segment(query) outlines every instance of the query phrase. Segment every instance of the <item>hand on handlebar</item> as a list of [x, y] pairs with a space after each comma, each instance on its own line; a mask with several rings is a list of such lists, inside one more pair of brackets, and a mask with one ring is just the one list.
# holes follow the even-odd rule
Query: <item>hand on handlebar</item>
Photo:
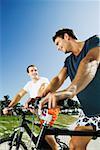
[[9, 110], [13, 109], [11, 108], [7, 107], [3, 109], [3, 113], [4, 115], [9, 114]]
[[57, 105], [57, 98], [53, 93], [49, 93], [44, 97], [43, 97], [39, 103], [39, 109], [42, 109], [45, 104], [48, 103], [48, 108], [50, 109], [51, 108], [55, 108]]
[[8, 114], [8, 107], [7, 107], [3, 109], [3, 114], [5, 114], [3, 115]]
[[70, 99], [71, 101], [72, 98], [70, 97], [73, 97], [73, 93], [68, 91], [63, 92], [65, 93], [60, 92], [52, 93], [48, 93], [47, 96], [43, 97], [39, 103], [39, 109], [42, 109], [45, 104], [48, 103], [48, 108], [51, 109], [49, 108], [54, 108], [59, 105], [60, 106], [62, 106], [64, 104], [64, 100], [68, 100], [67, 101]]

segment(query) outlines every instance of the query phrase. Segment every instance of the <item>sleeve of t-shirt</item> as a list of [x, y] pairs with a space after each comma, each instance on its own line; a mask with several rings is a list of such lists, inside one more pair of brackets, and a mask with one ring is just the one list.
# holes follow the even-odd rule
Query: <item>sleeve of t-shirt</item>
[[23, 88], [27, 93], [29, 91], [29, 87], [30, 83], [28, 82]]
[[67, 68], [68, 62], [68, 58], [66, 58], [64, 62], [64, 66], [62, 66]]
[[89, 44], [89, 48], [87, 49], [93, 49], [91, 48], [99, 47], [100, 45], [100, 35], [97, 35], [93, 36], [91, 39], [90, 37]]
[[68, 68], [69, 64], [71, 61], [72, 54], [70, 55], [66, 58], [64, 62], [64, 66], [62, 66]]

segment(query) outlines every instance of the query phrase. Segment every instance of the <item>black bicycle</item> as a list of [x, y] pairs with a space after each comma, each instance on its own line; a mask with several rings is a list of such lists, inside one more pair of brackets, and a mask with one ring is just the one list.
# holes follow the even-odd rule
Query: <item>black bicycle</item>
[[[22, 137], [25, 130], [26, 132], [29, 136], [31, 141], [32, 141], [33, 145], [30, 149], [33, 150], [52, 150], [48, 143], [46, 142], [44, 136], [45, 138], [45, 134], [47, 130], [48, 129], [49, 129], [48, 121], [46, 119], [44, 122], [40, 131], [39, 135], [37, 136], [34, 135], [31, 130], [28, 124], [32, 123], [33, 122], [27, 119], [26, 118], [26, 111], [22, 111], [24, 110], [21, 107], [22, 114], [21, 118], [21, 122], [19, 126], [18, 127], [14, 129], [13, 133], [9, 136], [5, 138], [0, 139], [0, 150], [29, 150], [29, 149], [26, 144], [23, 140], [22, 142]], [[68, 146], [65, 143], [61, 142], [61, 140], [55, 136], [57, 142], [59, 146], [59, 150], [68, 150]], [[39, 126], [40, 126], [40, 124], [35, 122], [34, 121], [34, 125]], [[51, 115], [50, 116], [51, 118]], [[43, 117], [42, 118], [43, 120]]]
[[[28, 120], [25, 117], [25, 112], [22, 111], [22, 121], [20, 126], [14, 130], [14, 132], [8, 137], [0, 140], [0, 150], [29, 150], [25, 144], [22, 140], [22, 136], [25, 129], [27, 133], [31, 139], [34, 145], [31, 149], [34, 150], [51, 150], [50, 146], [48, 144], [44, 139], [45, 135], [55, 135], [55, 137], [59, 145], [60, 149], [61, 150], [69, 150], [68, 146], [65, 143], [61, 142], [61, 140], [56, 137], [59, 135], [64, 135], [69, 136], [67, 135], [74, 136], [92, 136], [96, 138], [96, 137], [100, 137], [100, 131], [74, 131], [66, 129], [62, 129], [51, 127], [49, 127], [48, 123], [52, 120], [51, 115], [48, 114], [47, 106], [46, 106], [43, 111], [45, 110], [45, 114], [48, 116], [44, 115], [43, 117], [42, 113], [38, 112], [39, 116], [39, 118], [44, 119], [44, 124], [43, 122], [42, 128], [38, 136], [37, 137], [33, 134], [28, 125], [28, 124], [32, 122]], [[62, 102], [58, 105], [60, 105], [64, 107], [64, 110], [67, 106], [68, 108], [68, 103], [71, 105], [74, 104], [76, 105], [75, 101], [74, 103], [70, 101], [68, 102], [68, 100], [66, 100]], [[34, 107], [37, 108], [38, 108], [39, 100], [40, 99], [37, 99], [34, 104]], [[3, 145], [4, 147], [6, 144], [6, 149], [2, 149]]]

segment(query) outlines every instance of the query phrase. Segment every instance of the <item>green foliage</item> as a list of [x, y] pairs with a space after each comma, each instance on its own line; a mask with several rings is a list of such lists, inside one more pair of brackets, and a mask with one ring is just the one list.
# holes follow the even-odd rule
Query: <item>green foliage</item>
[[0, 136], [7, 136], [5, 135], [10, 134], [15, 127], [18, 126], [19, 122], [18, 118], [14, 116], [1, 116], [0, 119]]
[[59, 115], [57, 121], [56, 121], [54, 126], [61, 127], [59, 128], [66, 127], [68, 125], [72, 124], [76, 119], [76, 118], [70, 115], [60, 114]]

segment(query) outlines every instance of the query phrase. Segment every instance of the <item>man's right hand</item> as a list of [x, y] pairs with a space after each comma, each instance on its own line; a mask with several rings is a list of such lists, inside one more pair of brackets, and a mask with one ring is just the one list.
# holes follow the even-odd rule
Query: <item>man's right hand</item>
[[8, 114], [8, 107], [7, 107], [3, 109], [3, 114]]
[[48, 107], [49, 109], [57, 107], [57, 104], [58, 98], [54, 93], [50, 93], [50, 92], [44, 97], [43, 97], [39, 103], [39, 109], [42, 109], [45, 104], [48, 103]]

